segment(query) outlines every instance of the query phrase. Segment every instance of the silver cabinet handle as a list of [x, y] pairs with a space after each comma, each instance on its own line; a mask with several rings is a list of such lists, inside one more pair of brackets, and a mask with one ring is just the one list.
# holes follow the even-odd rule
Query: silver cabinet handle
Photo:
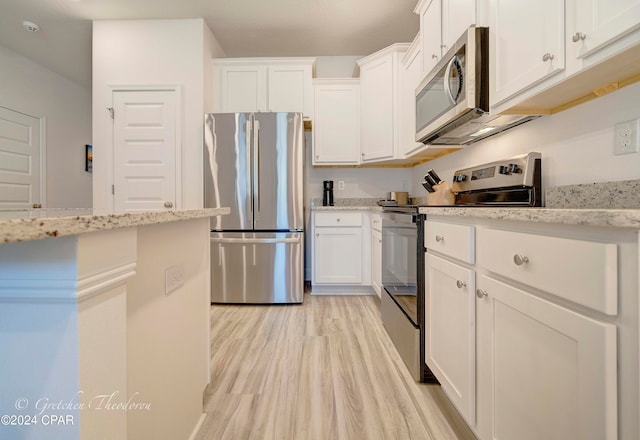
[[171, 201], [167, 201], [164, 203], [164, 207], [167, 208], [172, 208], [174, 206], [172, 202]]
[[42, 207], [43, 206], [39, 203], [34, 203], [32, 206], [33, 209], [41, 209]]
[[321, 235], [318, 233], [315, 234], [317, 238], [318, 237]]
[[431, 58], [434, 59], [438, 59], [438, 55], [434, 54], [432, 54]]
[[481, 299], [487, 296], [488, 296], [487, 292], [481, 289], [477, 289], [476, 291], [476, 295], [478, 299]]
[[526, 256], [522, 256], [518, 254], [515, 254], [513, 258], [514, 263], [518, 266], [523, 266], [521, 265], [529, 263], [529, 258]]
[[579, 32], [575, 32], [577, 33], [572, 36], [572, 41], [575, 42], [577, 42], [582, 41], [586, 39], [586, 34]]
[[459, 280], [458, 281], [457, 279], [456, 284], [458, 288], [463, 288], [467, 286], [467, 283], [463, 281]]
[[542, 58], [542, 61], [545, 62], [549, 61], [554, 59], [554, 55], [549, 53], [545, 53]]
[[338, 218], [337, 217], [336, 222], [340, 222], [341, 220], [342, 219]]
[[443, 242], [444, 240], [444, 236], [438, 235], [436, 235], [435, 238], [436, 242]]
[[377, 242], [382, 243], [382, 240], [380, 239], [377, 240], [379, 241]]

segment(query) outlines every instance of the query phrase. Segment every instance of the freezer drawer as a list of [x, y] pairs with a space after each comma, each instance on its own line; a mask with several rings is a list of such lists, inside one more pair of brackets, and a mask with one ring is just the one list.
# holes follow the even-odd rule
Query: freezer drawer
[[304, 236], [303, 232], [281, 233], [240, 233], [212, 232], [210, 236], [211, 244], [211, 303], [240, 303], [261, 304], [284, 303], [301, 303], [303, 299], [304, 280], [303, 276]]

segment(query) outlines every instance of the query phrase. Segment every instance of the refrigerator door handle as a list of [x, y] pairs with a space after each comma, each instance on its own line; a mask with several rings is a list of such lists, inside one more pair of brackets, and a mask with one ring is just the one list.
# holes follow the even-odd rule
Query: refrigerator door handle
[[[245, 138], [246, 140], [245, 145], [247, 165], [246, 167], [246, 176], [247, 188], [252, 188], [252, 179], [250, 162], [251, 154], [251, 145], [250, 141], [251, 137], [251, 121], [247, 120], [245, 123]], [[253, 208], [252, 203], [252, 199], [248, 197], [246, 199], [246, 208], [248, 213], [252, 213]]]
[[253, 184], [255, 217], [258, 218], [260, 211], [260, 149], [259, 138], [260, 126], [259, 121], [254, 119], [253, 134], [254, 162], [253, 164], [254, 168], [254, 180]]
[[300, 243], [300, 238], [298, 234], [296, 235], [290, 238], [265, 238], [261, 239], [255, 238], [210, 238], [210, 243], [225, 243], [248, 244], [267, 244], [290, 243]]

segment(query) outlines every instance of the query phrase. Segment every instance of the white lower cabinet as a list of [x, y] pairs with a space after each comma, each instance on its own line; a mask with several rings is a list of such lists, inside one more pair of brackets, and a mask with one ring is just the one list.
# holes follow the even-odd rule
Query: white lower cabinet
[[475, 272], [469, 269], [434, 255], [427, 251], [425, 263], [426, 269], [426, 308], [425, 312], [426, 332], [426, 362], [441, 384], [443, 390], [471, 427], [475, 424], [476, 395], [475, 390], [476, 361], [475, 350], [476, 343], [475, 324]]
[[617, 383], [616, 326], [572, 311], [484, 275], [479, 277], [477, 285], [479, 322], [485, 323], [477, 349], [484, 352], [490, 379], [489, 392], [478, 404], [490, 406], [493, 423], [487, 423], [490, 430], [486, 439], [548, 440], [584, 439], [601, 440], [613, 440], [617, 438]]
[[379, 298], [381, 297], [382, 289], [382, 243], [381, 220], [381, 214], [372, 214], [371, 221], [371, 284], [373, 289]]
[[480, 440], [636, 440], [639, 436], [640, 389], [638, 385], [640, 336], [638, 330], [640, 308], [638, 299], [640, 255], [637, 229], [599, 228], [560, 224], [522, 223], [485, 219], [467, 219], [426, 214], [429, 220], [425, 224], [425, 282], [426, 362], [441, 383], [442, 389]]
[[367, 223], [363, 221], [363, 212], [313, 212], [313, 219], [312, 256], [313, 260], [312, 271], [312, 284], [320, 286], [366, 286], [370, 290], [370, 269], [371, 265], [370, 254], [369, 228]]

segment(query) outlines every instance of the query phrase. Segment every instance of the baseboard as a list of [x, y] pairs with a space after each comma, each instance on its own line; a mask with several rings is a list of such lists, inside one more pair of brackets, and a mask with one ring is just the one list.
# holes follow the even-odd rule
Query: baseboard
[[371, 286], [323, 286], [313, 285], [312, 284], [310, 294], [314, 295], [377, 295]]
[[204, 423], [205, 419], [206, 419], [207, 415], [206, 413], [203, 413], [196, 424], [189, 438], [189, 440], [195, 440], [195, 439], [198, 434], [200, 429]]

